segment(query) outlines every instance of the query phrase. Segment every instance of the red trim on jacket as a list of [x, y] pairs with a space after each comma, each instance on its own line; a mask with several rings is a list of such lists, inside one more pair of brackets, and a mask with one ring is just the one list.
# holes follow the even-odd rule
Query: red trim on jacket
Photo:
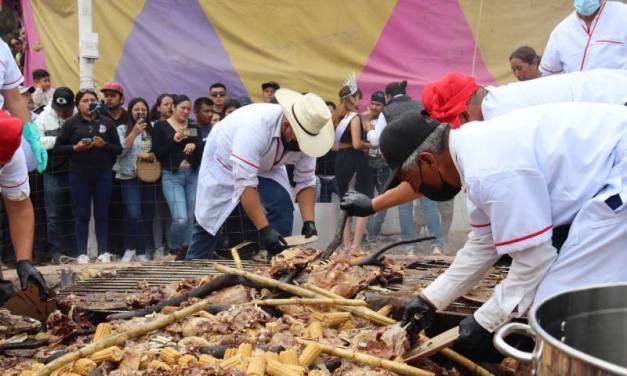
[[232, 153], [231, 152], [231, 156], [236, 158], [241, 161], [257, 169], [260, 167], [251, 162], [247, 160]]
[[511, 244], [523, 241], [534, 237], [542, 234], [549, 230], [554, 226], [550, 225], [536, 232], [527, 235], [522, 237], [517, 238], [510, 240], [495, 243], [495, 246], [502, 246]]

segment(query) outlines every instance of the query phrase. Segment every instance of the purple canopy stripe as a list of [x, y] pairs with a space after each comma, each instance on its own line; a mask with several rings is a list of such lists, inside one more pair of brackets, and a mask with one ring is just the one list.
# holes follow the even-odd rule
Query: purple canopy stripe
[[[423, 85], [440, 78], [452, 71], [458, 71], [465, 74], [471, 74], [473, 55], [475, 44], [474, 37], [457, 0], [399, 0], [385, 27], [360, 76], [358, 82], [367, 99], [374, 90], [383, 90], [390, 81], [408, 80], [408, 95], [419, 101]], [[475, 66], [475, 76], [479, 84], [495, 84], [494, 78], [488, 71], [478, 51]]]
[[126, 41], [116, 73], [116, 80], [124, 86], [127, 98], [141, 96], [152, 104], [160, 93], [187, 94], [193, 101], [195, 97], [208, 96], [208, 87], [215, 82], [221, 82], [226, 85], [230, 96], [243, 96], [247, 93], [219, 38], [197, 1], [181, 0], [146, 0], [143, 10], [135, 20], [135, 24]]

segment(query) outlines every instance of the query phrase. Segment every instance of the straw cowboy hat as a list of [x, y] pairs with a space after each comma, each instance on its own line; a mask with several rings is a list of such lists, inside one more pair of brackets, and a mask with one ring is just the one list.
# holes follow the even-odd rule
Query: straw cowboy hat
[[295, 135], [302, 152], [311, 157], [319, 157], [327, 153], [331, 148], [334, 141], [334, 129], [331, 118], [331, 114], [323, 99], [315, 94], [309, 93], [303, 95], [295, 91], [283, 88], [276, 91], [275, 96], [278, 102], [282, 107]]

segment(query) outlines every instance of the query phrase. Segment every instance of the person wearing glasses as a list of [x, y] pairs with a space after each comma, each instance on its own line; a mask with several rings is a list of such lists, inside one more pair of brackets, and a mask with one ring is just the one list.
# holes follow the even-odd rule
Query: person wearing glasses
[[227, 92], [226, 86], [221, 83], [217, 82], [212, 84], [209, 89], [209, 93], [213, 101], [213, 112], [219, 114], [222, 119], [225, 115], [225, 104], [226, 100]]

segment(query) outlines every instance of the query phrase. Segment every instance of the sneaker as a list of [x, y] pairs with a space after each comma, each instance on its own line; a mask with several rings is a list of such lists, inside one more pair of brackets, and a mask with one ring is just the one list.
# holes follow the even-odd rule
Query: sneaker
[[442, 248], [438, 246], [434, 246], [432, 249], [432, 255], [435, 256], [439, 256], [443, 254], [442, 249]]
[[90, 261], [89, 257], [85, 254], [81, 254], [76, 258], [76, 262], [79, 264], [85, 265], [83, 264], [88, 264]]
[[135, 257], [135, 261], [140, 262], [146, 262], [150, 260], [148, 256], [145, 254], [140, 254]]
[[97, 262], [102, 263], [110, 263], [112, 260], [112, 254], [108, 252], [104, 252], [97, 257]]
[[156, 260], [162, 259], [165, 255], [165, 252], [164, 247], [160, 247], [156, 249], [155, 248], [153, 255], [153, 259]]
[[136, 251], [134, 250], [127, 249], [124, 253], [121, 259], [122, 262], [130, 262], [134, 260], [136, 255]]

